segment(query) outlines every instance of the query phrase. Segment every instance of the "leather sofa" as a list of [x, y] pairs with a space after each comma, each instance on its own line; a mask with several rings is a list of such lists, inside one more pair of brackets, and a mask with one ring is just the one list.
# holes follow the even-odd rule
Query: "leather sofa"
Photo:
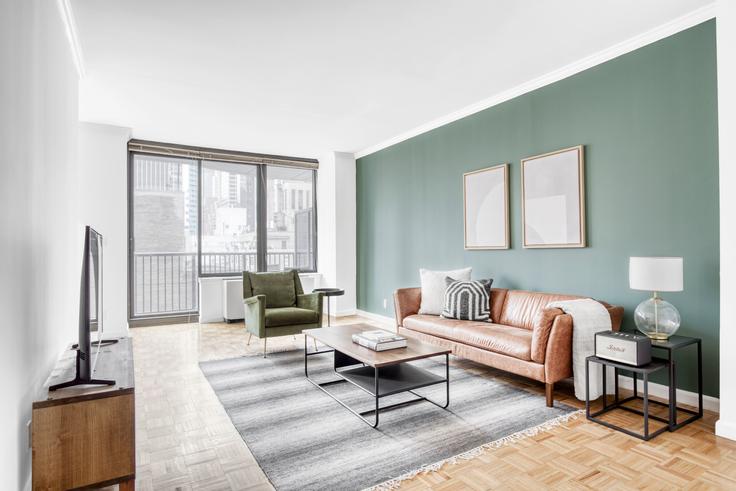
[[[582, 298], [578, 296], [492, 288], [490, 300], [491, 320], [482, 322], [446, 319], [439, 316], [418, 314], [421, 301], [421, 288], [404, 288], [396, 291], [394, 295], [396, 320], [398, 333], [451, 349], [454, 355], [545, 383], [546, 402], [549, 407], [553, 405], [554, 383], [572, 376], [572, 317], [559, 309], [546, 307], [550, 302]], [[602, 302], [610, 314], [613, 330], [619, 331], [623, 315], [623, 308]]]

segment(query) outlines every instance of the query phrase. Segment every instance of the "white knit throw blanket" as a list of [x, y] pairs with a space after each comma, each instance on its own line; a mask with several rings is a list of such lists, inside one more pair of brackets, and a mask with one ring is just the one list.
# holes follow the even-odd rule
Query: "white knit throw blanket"
[[[612, 327], [610, 315], [602, 304], [590, 298], [581, 299], [551, 302], [548, 306], [561, 309], [572, 317], [573, 323], [572, 357], [575, 394], [576, 398], [585, 401], [585, 358], [595, 353], [594, 341], [596, 332], [610, 331]], [[602, 395], [601, 364], [591, 363], [590, 368], [589, 380], [590, 400], [594, 400]]]

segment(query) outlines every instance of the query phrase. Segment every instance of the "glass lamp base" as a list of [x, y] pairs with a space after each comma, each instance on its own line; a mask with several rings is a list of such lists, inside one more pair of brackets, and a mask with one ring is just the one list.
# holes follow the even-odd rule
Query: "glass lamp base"
[[649, 337], [654, 340], [666, 340], [676, 332], [679, 328], [681, 319], [678, 310], [670, 303], [660, 298], [655, 296], [640, 303], [637, 307], [634, 314], [634, 319], [638, 330]]

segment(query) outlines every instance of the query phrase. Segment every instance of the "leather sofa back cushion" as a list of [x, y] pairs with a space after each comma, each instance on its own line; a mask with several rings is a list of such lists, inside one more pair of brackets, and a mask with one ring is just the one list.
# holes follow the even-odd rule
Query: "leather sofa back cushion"
[[249, 273], [249, 276], [253, 295], [266, 295], [266, 308], [294, 307], [296, 303], [296, 288], [294, 274], [291, 270], [284, 272], [254, 273]]
[[539, 312], [543, 309], [551, 302], [562, 300], [567, 300], [581, 298], [577, 296], [542, 293], [538, 292], [531, 292], [519, 290], [512, 290], [507, 292], [501, 315], [498, 323], [531, 330], [534, 328], [539, 318]]
[[490, 321], [493, 323], [499, 323], [501, 316], [503, 307], [508, 289], [494, 288], [491, 289], [490, 306]]

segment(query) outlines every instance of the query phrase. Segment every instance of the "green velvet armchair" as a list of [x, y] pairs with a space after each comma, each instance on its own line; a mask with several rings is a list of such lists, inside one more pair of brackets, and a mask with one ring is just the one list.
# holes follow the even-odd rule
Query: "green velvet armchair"
[[245, 313], [245, 327], [249, 334], [248, 345], [253, 334], [264, 340], [263, 356], [266, 357], [267, 338], [299, 334], [305, 329], [322, 327], [323, 293], [304, 294], [300, 279], [296, 270], [282, 272], [269, 272], [259, 273], [243, 272], [243, 290]]

